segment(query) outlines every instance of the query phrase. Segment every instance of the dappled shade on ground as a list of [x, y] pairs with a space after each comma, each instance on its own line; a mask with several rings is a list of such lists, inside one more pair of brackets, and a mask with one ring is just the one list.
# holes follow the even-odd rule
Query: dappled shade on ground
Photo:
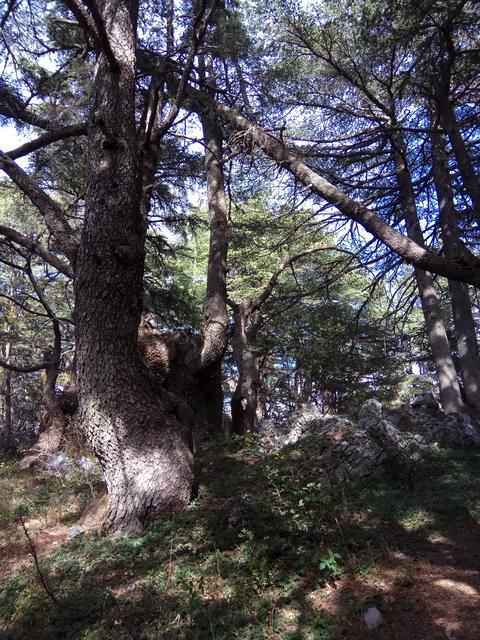
[[[454, 640], [473, 640], [480, 626], [479, 575], [480, 544], [478, 491], [480, 479], [480, 459], [477, 453], [432, 450], [426, 463], [391, 467], [385, 476], [325, 491], [319, 486], [321, 441], [309, 437], [296, 447], [268, 456], [259, 456], [252, 441], [211, 444], [198, 459], [199, 495], [186, 512], [168, 521], [158, 521], [140, 536], [109, 538], [90, 535], [57, 545], [44, 543], [47, 537], [76, 518], [91, 490], [75, 480], [47, 480], [38, 472], [25, 476], [2, 473], [2, 488], [10, 487], [3, 508], [2, 558], [7, 562], [10, 552], [24, 567], [5, 578], [0, 597], [1, 638], [100, 640], [112, 638], [175, 639], [298, 639], [326, 640], [372, 637], [361, 617], [368, 606], [378, 606], [385, 623], [373, 633], [380, 639], [444, 640], [446, 631]], [[42, 571], [60, 604], [53, 603], [39, 584], [25, 545], [19, 543], [21, 534], [9, 520], [15, 513], [24, 510], [27, 525], [39, 550]], [[29, 482], [30, 502], [20, 503], [20, 490]]]

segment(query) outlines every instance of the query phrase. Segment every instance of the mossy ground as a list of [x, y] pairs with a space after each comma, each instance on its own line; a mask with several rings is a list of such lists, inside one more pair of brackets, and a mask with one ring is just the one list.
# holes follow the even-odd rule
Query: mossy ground
[[[41, 572], [57, 602], [53, 602], [38, 579], [14, 518], [23, 514], [29, 530], [48, 531], [49, 527], [73, 521], [90, 496], [92, 488], [79, 477], [66, 481], [48, 479], [40, 473], [20, 474], [12, 461], [1, 467], [0, 545], [5, 558], [16, 545], [23, 544], [23, 565], [5, 577], [0, 594], [0, 639], [5, 640], [100, 640], [129, 638], [148, 640], [242, 639], [327, 640], [368, 637], [360, 615], [369, 602], [380, 607], [389, 623], [389, 609], [395, 609], [394, 583], [387, 583], [387, 571], [394, 571], [396, 589], [414, 582], [420, 561], [432, 562], [431, 549], [462, 547], [480, 542], [478, 527], [480, 516], [480, 457], [477, 453], [432, 450], [426, 463], [410, 468], [393, 467], [382, 477], [325, 491], [318, 481], [322, 470], [318, 453], [323, 443], [311, 438], [300, 447], [262, 458], [254, 454], [253, 441], [232, 440], [226, 443], [214, 443], [198, 457], [198, 496], [184, 513], [153, 524], [141, 535], [106, 538], [93, 534], [59, 544], [40, 559]], [[417, 630], [425, 626], [425, 640], [434, 638], [435, 629], [443, 633], [442, 625], [425, 617], [415, 622]], [[392, 566], [392, 550], [405, 552], [407, 559]], [[397, 638], [392, 627], [389, 634], [377, 637]], [[377, 587], [382, 578], [387, 587]]]

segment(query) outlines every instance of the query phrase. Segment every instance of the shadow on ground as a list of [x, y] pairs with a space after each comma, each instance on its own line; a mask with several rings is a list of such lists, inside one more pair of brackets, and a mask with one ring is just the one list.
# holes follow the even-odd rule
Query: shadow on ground
[[[199, 496], [185, 513], [151, 526], [142, 536], [109, 538], [92, 535], [63, 544], [54, 554], [41, 560], [41, 569], [50, 597], [31, 566], [11, 576], [0, 593], [1, 639], [100, 640], [113, 638], [158, 639], [255, 639], [322, 640], [361, 638], [433, 640], [474, 640], [480, 627], [479, 574], [480, 546], [479, 513], [480, 460], [478, 454], [454, 451], [433, 451], [427, 463], [418, 467], [392, 467], [383, 477], [326, 490], [319, 480], [323, 472], [314, 439], [296, 449], [261, 458], [253, 454], [253, 447], [236, 442], [213, 444], [198, 460]], [[372, 605], [382, 612], [383, 624], [374, 633], [367, 630], [362, 614]]]

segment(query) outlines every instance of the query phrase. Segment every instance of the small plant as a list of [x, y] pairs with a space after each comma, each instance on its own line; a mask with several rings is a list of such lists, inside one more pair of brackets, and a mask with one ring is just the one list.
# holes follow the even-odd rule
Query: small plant
[[327, 554], [320, 554], [320, 552], [315, 553], [313, 557], [314, 562], [318, 562], [318, 569], [325, 574], [330, 578], [335, 579], [339, 577], [343, 572], [343, 568], [338, 564], [342, 557], [340, 553], [332, 551], [333, 550], [329, 549]]

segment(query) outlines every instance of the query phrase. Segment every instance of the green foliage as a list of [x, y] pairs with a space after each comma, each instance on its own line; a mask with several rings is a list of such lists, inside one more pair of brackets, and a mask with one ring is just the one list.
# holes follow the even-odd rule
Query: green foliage
[[[323, 491], [319, 482], [323, 472], [318, 454], [327, 444], [312, 437], [293, 449], [268, 457], [256, 456], [253, 438], [244, 445], [240, 439], [211, 444], [198, 458], [199, 496], [183, 514], [155, 523], [141, 535], [106, 538], [93, 534], [64, 543], [40, 565], [52, 591], [64, 606], [53, 604], [28, 568], [11, 575], [0, 592], [0, 628], [5, 640], [21, 637], [26, 640], [106, 640], [123, 633], [151, 640], [220, 638], [281, 640], [285, 638], [335, 640], [341, 637], [343, 625], [359, 611], [348, 607], [333, 619], [321, 606], [323, 586], [361, 576], [367, 579], [384, 560], [386, 550], [414, 529], [416, 540], [455, 534], [456, 529], [479, 522], [478, 484], [479, 454], [433, 450], [426, 464], [408, 470], [408, 482], [403, 468], [392, 469], [384, 477]], [[11, 477], [12, 468], [5, 466], [5, 476]], [[69, 484], [64, 500], [75, 488]], [[48, 490], [56, 492], [54, 483]]]

